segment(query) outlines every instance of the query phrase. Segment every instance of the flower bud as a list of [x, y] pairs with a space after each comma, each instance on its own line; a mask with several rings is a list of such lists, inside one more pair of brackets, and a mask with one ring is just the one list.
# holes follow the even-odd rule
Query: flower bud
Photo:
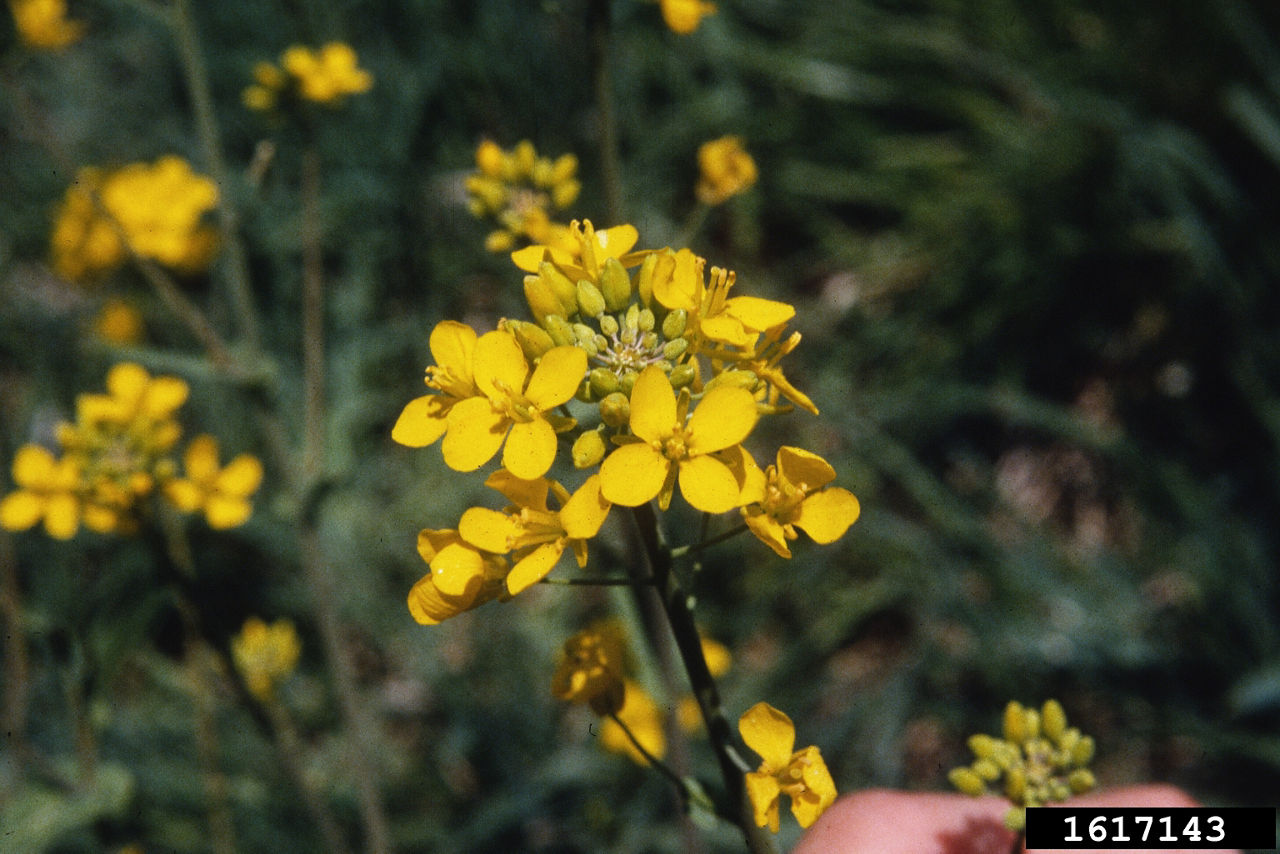
[[629, 397], [640, 374], [632, 370], [628, 370], [623, 372], [619, 379], [622, 389]]
[[1093, 757], [1095, 748], [1094, 739], [1090, 736], [1082, 736], [1075, 746], [1072, 752], [1072, 761], [1078, 766], [1083, 766], [1088, 764]]
[[948, 775], [951, 783], [962, 792], [971, 796], [981, 796], [985, 791], [985, 786], [983, 780], [969, 768], [960, 767], [952, 770]]
[[532, 363], [557, 344], [546, 330], [536, 324], [523, 321], [507, 319], [503, 324], [517, 339], [527, 360]]
[[684, 309], [673, 309], [664, 319], [662, 325], [662, 333], [669, 341], [679, 338], [684, 335], [687, 327], [687, 311]]
[[586, 280], [578, 280], [576, 287], [577, 304], [582, 315], [589, 317], [599, 317], [606, 310], [606, 299], [597, 286]]
[[650, 253], [645, 258], [635, 276], [635, 290], [644, 305], [649, 306], [652, 302], [652, 286], [654, 272], [658, 262], [658, 253]]
[[977, 759], [972, 766], [973, 772], [980, 778], [985, 781], [993, 781], [999, 778], [1001, 771], [995, 762], [989, 759]]
[[1066, 717], [1064, 709], [1058, 701], [1052, 699], [1043, 703], [1041, 716], [1044, 736], [1055, 743], [1059, 743], [1066, 728]]
[[574, 282], [562, 273], [550, 261], [544, 261], [539, 264], [538, 274], [561, 303], [564, 311], [558, 312], [568, 317], [577, 312], [576, 289]]
[[621, 428], [629, 423], [629, 400], [626, 394], [619, 392], [613, 392], [600, 401], [599, 405], [602, 421], [611, 428]]
[[605, 260], [600, 275], [600, 289], [605, 300], [606, 306], [609, 311], [620, 311], [630, 303], [631, 297], [631, 282], [626, 270], [616, 258], [610, 257]]
[[609, 336], [617, 336], [620, 328], [617, 318], [612, 315], [601, 315], [598, 321], [602, 334]]
[[645, 308], [638, 311], [638, 325], [640, 330], [647, 333], [653, 331], [656, 326], [656, 319], [652, 310]]
[[595, 368], [588, 373], [588, 380], [591, 391], [596, 399], [600, 399], [620, 390], [620, 384], [618, 378], [613, 372], [603, 368]]
[[695, 365], [691, 363], [687, 363], [676, 366], [672, 369], [669, 375], [669, 379], [674, 389], [678, 389], [686, 387], [693, 383], [697, 378], [697, 369]]
[[584, 433], [577, 438], [572, 447], [571, 455], [575, 467], [579, 469], [587, 468], [599, 464], [604, 457], [606, 450], [604, 440], [596, 429]]
[[1076, 794], [1082, 794], [1092, 790], [1096, 785], [1096, 780], [1093, 774], [1090, 770], [1081, 768], [1074, 771], [1068, 776], [1068, 784], [1072, 792]]
[[1011, 701], [1006, 706], [1003, 717], [1003, 735], [1006, 740], [1019, 745], [1029, 737], [1029, 731], [1024, 708], [1015, 701]]
[[1018, 802], [1022, 801], [1026, 792], [1026, 788], [1027, 780], [1025, 771], [1021, 768], [1013, 768], [1008, 771], [1005, 782], [1005, 794], [1011, 801]]
[[531, 312], [540, 325], [548, 315], [565, 313], [561, 302], [552, 291], [543, 277], [531, 275], [527, 275], [524, 279], [524, 292]]
[[750, 391], [754, 389], [758, 381], [758, 377], [754, 372], [745, 370], [728, 370], [719, 374], [706, 384], [706, 390], [719, 387], [729, 387], [742, 388]]
[[563, 346], [576, 344], [572, 328], [564, 317], [557, 314], [547, 316], [540, 321], [540, 325], [546, 330], [556, 345]]
[[674, 361], [684, 354], [688, 347], [688, 341], [683, 338], [678, 338], [666, 343], [662, 350], [663, 357], [668, 360]]

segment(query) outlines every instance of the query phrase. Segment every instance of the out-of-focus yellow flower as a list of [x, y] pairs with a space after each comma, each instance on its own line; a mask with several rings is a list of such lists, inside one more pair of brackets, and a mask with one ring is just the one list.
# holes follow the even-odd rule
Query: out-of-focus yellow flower
[[84, 31], [84, 23], [66, 20], [66, 0], [9, 0], [18, 34], [23, 43], [32, 48], [48, 50], [61, 50], [80, 39]]
[[138, 255], [188, 274], [207, 268], [217, 250], [217, 231], [201, 221], [218, 203], [218, 189], [211, 179], [193, 172], [185, 159], [166, 155], [153, 164], [136, 163], [108, 173], [91, 167], [81, 170], [60, 207], [51, 238], [53, 268], [61, 275], [73, 281], [84, 281], [120, 266], [127, 256], [126, 246]]
[[597, 714], [603, 717], [617, 712], [622, 707], [625, 696], [625, 647], [620, 629], [613, 621], [602, 621], [570, 637], [564, 644], [563, 657], [553, 677], [551, 690], [554, 697], [560, 700], [587, 704]]
[[263, 473], [262, 464], [256, 457], [242, 453], [224, 467], [219, 466], [217, 440], [208, 435], [200, 435], [190, 441], [184, 455], [185, 477], [171, 480], [165, 485], [165, 495], [180, 511], [189, 513], [202, 511], [210, 528], [227, 529], [241, 525], [251, 516], [252, 508], [250, 498], [260, 485]]
[[363, 93], [371, 89], [373, 82], [372, 74], [358, 67], [358, 55], [349, 45], [339, 42], [329, 42], [316, 51], [301, 45], [290, 46], [281, 56], [281, 66], [295, 79], [300, 96], [304, 99], [328, 105], [340, 103], [347, 95]]
[[13, 479], [18, 488], [0, 501], [0, 526], [9, 531], [27, 530], [43, 520], [46, 533], [57, 539], [65, 540], [74, 536], [80, 524], [81, 504], [77, 494], [80, 482], [78, 461], [71, 459], [57, 459], [45, 448], [35, 445], [25, 445], [16, 453], [12, 466]]
[[[458, 531], [463, 539], [479, 549], [498, 554], [513, 552], [516, 562], [505, 580], [508, 593], [514, 596], [543, 578], [552, 570], [568, 547], [574, 551], [579, 567], [585, 566], [587, 561], [587, 541], [596, 535], [608, 514], [611, 505], [600, 495], [599, 476], [591, 476], [572, 496], [559, 484], [540, 478], [533, 480], [518, 479], [506, 470], [499, 470], [487, 479], [486, 484], [500, 491], [515, 504], [508, 513], [477, 507], [469, 508], [460, 519]], [[548, 510], [547, 492], [554, 490], [560, 505], [559, 511]]]
[[448, 414], [448, 428], [441, 447], [446, 464], [458, 471], [473, 471], [491, 460], [505, 442], [502, 460], [504, 467], [521, 479], [540, 478], [552, 465], [556, 452], [556, 433], [572, 428], [575, 422], [552, 411], [572, 398], [586, 373], [587, 357], [583, 350], [570, 346], [555, 347], [543, 355], [532, 373], [518, 341], [512, 333], [498, 329], [477, 339], [474, 352], [474, 379], [480, 395], [455, 402]]
[[255, 64], [252, 74], [255, 82], [242, 91], [242, 101], [246, 107], [254, 111], [265, 112], [275, 109], [282, 93], [288, 84], [288, 78], [279, 67], [269, 62], [262, 61]]
[[622, 705], [616, 712], [616, 719], [607, 716], [601, 723], [600, 734], [601, 745], [610, 751], [624, 754], [638, 764], [647, 765], [648, 761], [627, 734], [627, 730], [651, 757], [662, 760], [666, 751], [666, 738], [661, 708], [649, 693], [637, 682], [627, 679], [624, 683], [624, 695]]
[[661, 13], [665, 23], [675, 33], [685, 35], [692, 33], [698, 28], [702, 19], [716, 12], [715, 4], [701, 0], [659, 0]]
[[120, 346], [132, 346], [140, 343], [144, 336], [144, 325], [141, 313], [131, 303], [118, 299], [109, 299], [103, 304], [94, 321], [93, 330], [98, 337], [108, 343]]
[[[727, 673], [732, 663], [732, 656], [728, 648], [719, 642], [704, 636], [701, 640], [701, 649], [710, 675], [715, 679], [719, 679]], [[698, 732], [703, 724], [702, 713], [696, 698], [692, 696], [684, 696], [679, 701], [676, 711], [677, 721], [682, 730], [688, 733]]]
[[300, 641], [292, 622], [287, 619], [280, 619], [269, 625], [259, 618], [251, 617], [244, 624], [240, 632], [231, 641], [232, 659], [249, 691], [261, 702], [270, 702], [274, 697], [276, 687], [295, 671], [301, 650]]
[[745, 458], [746, 476], [742, 498], [745, 504], [740, 510], [745, 522], [754, 535], [785, 559], [791, 557], [787, 541], [797, 539], [796, 527], [803, 530], [817, 543], [828, 544], [840, 538], [860, 515], [860, 504], [849, 490], [827, 486], [836, 476], [835, 470], [819, 456], [797, 447], [784, 446], [777, 451], [776, 463], [763, 472], [750, 458]]
[[794, 752], [795, 726], [787, 715], [766, 703], [761, 702], [749, 709], [739, 720], [739, 731], [745, 743], [763, 758], [759, 770], [746, 774], [746, 788], [757, 825], [763, 827], [767, 825], [774, 834], [779, 830], [779, 797], [785, 793], [791, 800], [791, 809], [801, 827], [808, 828], [836, 798], [836, 786], [817, 747], [811, 746]]
[[623, 445], [606, 458], [601, 467], [602, 493], [607, 500], [625, 506], [637, 506], [659, 496], [660, 507], [667, 509], [677, 479], [684, 498], [697, 509], [716, 514], [738, 506], [740, 487], [731, 469], [713, 454], [738, 445], [753, 430], [757, 417], [756, 403], [751, 394], [742, 388], [722, 387], [707, 392], [692, 415], [688, 415], [690, 395], [683, 389], [678, 400], [668, 376], [656, 365], [642, 371], [630, 396], [630, 426], [636, 440]]
[[424, 529], [418, 535], [418, 552], [431, 571], [415, 584], [408, 595], [408, 608], [415, 621], [423, 625], [436, 625], [454, 616], [505, 595], [505, 579], [508, 572], [508, 562], [500, 556], [482, 552], [461, 539], [457, 531]]
[[701, 144], [697, 155], [700, 171], [700, 177], [695, 190], [698, 200], [709, 205], [721, 204], [733, 196], [743, 192], [755, 184], [758, 174], [755, 162], [742, 146], [741, 137], [727, 136]]
[[577, 159], [573, 154], [565, 154], [554, 160], [538, 155], [532, 143], [525, 139], [508, 152], [489, 139], [478, 145], [476, 153], [477, 170], [466, 178], [466, 187], [470, 196], [469, 207], [473, 216], [493, 223], [499, 227], [486, 237], [486, 249], [495, 252], [510, 250], [522, 238], [536, 244], [565, 245], [570, 239], [567, 225], [551, 220], [551, 211], [565, 209], [577, 198], [581, 186], [576, 177]]

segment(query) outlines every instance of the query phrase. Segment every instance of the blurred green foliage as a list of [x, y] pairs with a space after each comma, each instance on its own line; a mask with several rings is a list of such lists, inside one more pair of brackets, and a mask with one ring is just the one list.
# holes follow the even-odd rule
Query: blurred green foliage
[[[621, 129], [626, 212], [650, 247], [674, 241], [693, 202], [696, 145], [724, 133], [741, 134], [762, 169], [758, 188], [712, 213], [691, 247], [738, 274], [742, 289], [795, 302], [805, 339], [791, 371], [823, 411], [760, 426], [765, 437], [822, 452], [864, 504], [863, 519], [834, 547], [801, 544], [790, 563], [741, 538], [705, 553], [695, 585], [702, 625], [736, 654], [723, 691], [732, 718], [760, 698], [789, 711], [804, 742], [819, 744], [843, 792], [874, 785], [940, 789], [969, 732], [990, 728], [1004, 701], [1061, 698], [1072, 720], [1097, 737], [1100, 783], [1172, 780], [1211, 804], [1264, 804], [1280, 790], [1280, 593], [1275, 520], [1280, 514], [1280, 242], [1280, 24], [1273, 4], [1062, 0], [726, 0], [692, 37], [671, 35], [649, 3], [614, 0], [611, 58]], [[197, 3], [197, 20], [229, 163], [239, 177], [267, 138], [276, 152], [261, 183], [235, 182], [249, 262], [289, 435], [300, 431], [298, 131], [274, 130], [238, 103], [253, 64], [296, 42], [349, 41], [376, 79], [373, 91], [317, 122], [329, 306], [326, 483], [313, 511], [364, 702], [377, 724], [372, 757], [400, 851], [681, 851], [685, 832], [663, 780], [594, 745], [591, 718], [551, 701], [548, 684], [561, 639], [609, 604], [610, 594], [553, 587], [425, 629], [410, 620], [403, 597], [424, 568], [413, 549], [418, 528], [451, 525], [479, 489], [445, 469], [435, 449], [414, 452], [389, 441], [390, 424], [420, 386], [428, 329], [446, 316], [487, 325], [522, 313], [518, 272], [480, 249], [485, 229], [467, 217], [460, 183], [481, 137], [580, 155], [585, 188], [575, 213], [602, 222], [598, 114], [592, 100], [584, 0], [349, 0], [343, 3]], [[208, 851], [207, 818], [177, 616], [157, 543], [86, 536], [60, 544], [34, 533], [0, 536], [0, 556], [15, 584], [5, 590], [5, 744], [0, 775], [0, 851]], [[38, 440], [124, 355], [191, 381], [188, 425], [217, 434], [229, 452], [265, 452], [251, 416], [254, 393], [212, 373], [141, 279], [123, 274], [109, 289], [138, 301], [147, 320], [148, 344], [122, 352], [87, 332], [106, 291], [71, 288], [43, 267], [52, 212], [78, 167], [182, 154], [206, 170], [174, 42], [141, 2], [97, 0], [70, 7], [90, 31], [63, 54], [31, 54], [5, 33], [0, 75], [0, 458]], [[250, 525], [227, 535], [191, 526], [198, 576], [184, 585], [218, 648], [252, 615], [292, 617], [304, 635], [304, 666], [283, 691], [306, 745], [303, 767], [354, 841], [359, 815], [309, 587], [287, 522], [298, 510], [269, 481]], [[260, 714], [225, 681], [215, 715], [218, 750], [241, 850], [312, 851], [318, 840]], [[219, 324], [224, 268], [184, 284]], [[692, 769], [714, 779], [712, 760], [692, 741]], [[706, 834], [713, 850], [737, 851], [733, 832]], [[625, 548], [619, 526], [604, 550]]]

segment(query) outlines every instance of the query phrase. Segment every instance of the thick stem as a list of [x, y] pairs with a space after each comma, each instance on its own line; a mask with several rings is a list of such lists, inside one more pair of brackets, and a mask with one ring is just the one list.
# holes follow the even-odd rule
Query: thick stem
[[611, 13], [609, 0], [591, 0], [589, 7], [590, 46], [594, 95], [599, 124], [599, 140], [603, 191], [608, 227], [624, 223], [623, 197], [617, 119], [610, 62], [610, 39]]
[[733, 743], [732, 731], [721, 707], [718, 689], [706, 662], [688, 598], [672, 569], [671, 553], [664, 540], [658, 521], [651, 504], [643, 504], [633, 511], [650, 565], [650, 571], [673, 637], [700, 709], [726, 788], [728, 810], [742, 831], [749, 851], [758, 854], [775, 852], [772, 838], [757, 827], [745, 791], [745, 775], [752, 768], [740, 755]]

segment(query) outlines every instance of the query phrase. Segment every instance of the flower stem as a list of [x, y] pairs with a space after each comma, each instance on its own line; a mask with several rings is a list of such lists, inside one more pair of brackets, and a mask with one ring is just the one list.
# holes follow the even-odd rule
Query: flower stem
[[13, 759], [14, 783], [20, 786], [24, 763], [30, 751], [26, 736], [29, 684], [29, 661], [27, 651], [25, 630], [22, 618], [21, 591], [12, 539], [7, 531], [0, 534], [0, 613], [4, 626], [4, 679], [6, 688], [3, 718], [4, 729], [7, 734], [5, 743]]
[[302, 207], [301, 238], [303, 267], [302, 292], [304, 423], [302, 466], [305, 489], [313, 487], [323, 465], [324, 430], [324, 380], [325, 358], [324, 329], [324, 283], [320, 205], [320, 189], [321, 175], [319, 153], [310, 145], [303, 154], [301, 184], [301, 203]]
[[623, 199], [617, 120], [610, 63], [610, 40], [611, 12], [609, 0], [591, 0], [588, 10], [591, 45], [591, 60], [595, 102], [598, 115], [601, 168], [606, 215], [610, 227], [624, 222]]
[[303, 795], [304, 803], [322, 838], [329, 854], [349, 854], [349, 849], [338, 824], [314, 786], [309, 783], [302, 765], [303, 745], [286, 707], [274, 697], [262, 705], [268, 717], [282, 763]]

